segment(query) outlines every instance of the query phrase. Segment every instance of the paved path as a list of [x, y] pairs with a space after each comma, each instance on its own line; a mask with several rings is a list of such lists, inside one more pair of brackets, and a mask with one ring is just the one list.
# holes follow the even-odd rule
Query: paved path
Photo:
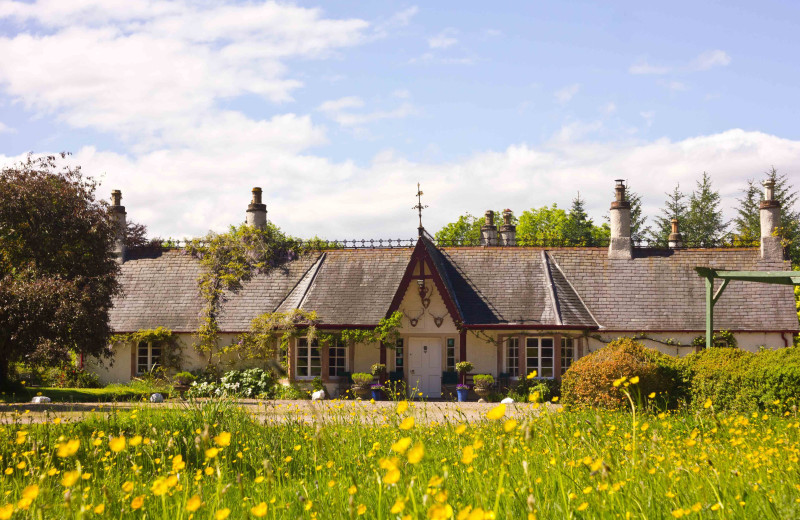
[[[367, 424], [382, 424], [385, 413], [397, 406], [394, 402], [342, 401], [274, 400], [270, 401], [262, 400], [243, 399], [235, 401], [236, 405], [251, 414], [257, 420], [266, 424], [282, 423], [292, 421], [315, 422], [347, 421], [358, 420]], [[181, 409], [198, 406], [203, 400], [195, 401], [171, 401], [156, 404], [139, 402], [101, 403], [0, 404], [0, 423], [39, 423], [50, 422], [57, 418], [63, 421], [80, 421], [92, 414], [107, 414], [113, 411], [130, 410], [141, 408]], [[484, 403], [428, 402], [418, 401], [409, 403], [409, 408], [419, 423], [450, 423], [473, 422], [482, 420], [495, 403]], [[524, 402], [507, 405], [507, 416], [516, 417], [539, 412], [544, 408], [534, 409], [533, 405]], [[555, 410], [561, 406], [548, 404], [546, 409]]]

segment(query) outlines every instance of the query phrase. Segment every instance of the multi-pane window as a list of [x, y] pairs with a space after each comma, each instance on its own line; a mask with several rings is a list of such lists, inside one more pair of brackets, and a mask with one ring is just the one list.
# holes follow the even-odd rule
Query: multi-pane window
[[562, 375], [568, 370], [572, 363], [574, 359], [574, 339], [562, 337], [561, 340], [561, 373]]
[[508, 338], [506, 341], [505, 371], [509, 374], [510, 377], [519, 377], [519, 338], [513, 337], [515, 338]]
[[340, 338], [333, 338], [328, 349], [328, 358], [329, 376], [336, 377], [342, 376], [347, 370], [347, 350], [345, 342]]
[[536, 370], [538, 377], [550, 378], [554, 376], [553, 368], [554, 344], [554, 338], [527, 337], [526, 340], [526, 365], [528, 373]]
[[298, 338], [297, 343], [296, 362], [297, 360], [296, 373], [296, 377], [307, 378], [321, 376], [321, 359], [320, 350], [316, 339], [309, 343], [308, 338], [302, 338]]
[[451, 371], [455, 370], [455, 338], [446, 338], [446, 370]]
[[404, 341], [402, 338], [398, 338], [396, 342], [395, 349], [395, 370], [402, 370], [404, 367]]
[[162, 348], [160, 344], [155, 344], [147, 342], [139, 342], [137, 349], [137, 374], [145, 374], [162, 365]]

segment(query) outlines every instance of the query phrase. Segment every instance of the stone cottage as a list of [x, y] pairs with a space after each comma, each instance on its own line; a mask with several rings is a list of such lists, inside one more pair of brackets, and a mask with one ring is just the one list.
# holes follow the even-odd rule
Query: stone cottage
[[[368, 372], [372, 363], [385, 363], [389, 371], [429, 397], [440, 397], [443, 377], [449, 380], [456, 363], [465, 359], [475, 364], [473, 374], [485, 373], [513, 381], [535, 369], [542, 378], [559, 378], [574, 361], [617, 337], [639, 335], [647, 345], [672, 355], [684, 355], [695, 350], [691, 340], [705, 332], [704, 281], [693, 269], [698, 266], [718, 269], [775, 271], [791, 269], [773, 232], [776, 224], [774, 200], [761, 205], [768, 213], [759, 248], [686, 248], [676, 228], [667, 249], [638, 248], [631, 240], [630, 210], [623, 181], [617, 181], [615, 198], [610, 207], [611, 238], [609, 247], [517, 247], [509, 212], [498, 231], [492, 212], [487, 212], [480, 246], [450, 248], [437, 244], [420, 225], [415, 245], [383, 247], [368, 243], [361, 247], [320, 250], [287, 262], [284, 267], [256, 277], [224, 303], [219, 321], [222, 346], [249, 328], [251, 320], [261, 313], [302, 309], [318, 313], [320, 331], [375, 327], [381, 319], [399, 310], [404, 316], [397, 344], [323, 344], [300, 337], [293, 339], [288, 354], [288, 378], [300, 382], [320, 377], [334, 395], [347, 373]], [[207, 361], [191, 348], [203, 303], [198, 293], [199, 262], [176, 249], [145, 254], [125, 250], [120, 240], [117, 249], [125, 294], [116, 300], [111, 315], [112, 328], [120, 334], [163, 326], [174, 331], [183, 347], [183, 370], [202, 368]], [[787, 347], [798, 330], [792, 287], [733, 281], [716, 306], [715, 329], [732, 331], [740, 348], [753, 351], [762, 346]], [[127, 381], [161, 363], [163, 344], [114, 344], [113, 362], [92, 363], [103, 382]], [[246, 213], [248, 225], [264, 226], [268, 214], [257, 187]], [[126, 213], [117, 190], [113, 195], [113, 211], [123, 229]]]

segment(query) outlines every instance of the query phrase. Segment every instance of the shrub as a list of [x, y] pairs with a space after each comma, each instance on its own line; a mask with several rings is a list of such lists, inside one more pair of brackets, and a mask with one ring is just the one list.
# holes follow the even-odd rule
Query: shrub
[[539, 401], [548, 401], [556, 396], [560, 396], [561, 392], [561, 383], [558, 379], [535, 378], [528, 379], [526, 378], [520, 378], [508, 393], [508, 397], [512, 398], [518, 402], [523, 402], [528, 401], [530, 395], [534, 392], [539, 392]]
[[276, 383], [276, 379], [273, 373], [259, 368], [253, 368], [245, 370], [235, 370], [227, 372], [221, 377], [220, 386], [230, 395], [234, 395], [248, 397], [264, 396], [269, 397]]
[[371, 366], [371, 374], [374, 376], [380, 376], [386, 373], [386, 364], [376, 363]]
[[354, 385], [362, 387], [365, 387], [372, 383], [374, 377], [370, 374], [364, 373], [354, 373], [351, 377]]
[[48, 381], [51, 385], [61, 388], [99, 388], [101, 385], [97, 375], [70, 364], [67, 364], [58, 369], [53, 380]]
[[466, 361], [463, 361], [456, 363], [455, 368], [458, 373], [466, 374], [470, 372], [475, 368], [472, 362]]
[[740, 350], [712, 348], [687, 356], [684, 360], [691, 383], [691, 397], [693, 406], [700, 407], [710, 398], [716, 409], [727, 409], [741, 411], [769, 408], [789, 409], [800, 401], [800, 348], [790, 347], [773, 350], [763, 350], [755, 354]]
[[489, 387], [494, 383], [494, 379], [492, 375], [484, 374], [480, 374], [473, 376], [473, 381], [475, 386], [480, 387]]
[[685, 377], [681, 363], [676, 359], [646, 347], [641, 343], [629, 338], [619, 338], [597, 351], [576, 361], [563, 376], [561, 388], [563, 403], [571, 405], [583, 405], [615, 408], [627, 406], [627, 399], [622, 391], [622, 387], [613, 386], [614, 381], [624, 376], [629, 378], [639, 376], [639, 383], [630, 387], [632, 395], [639, 400], [652, 392], [661, 393], [666, 397], [666, 404], [673, 405], [684, 397]]
[[174, 382], [179, 385], [189, 385], [197, 379], [194, 375], [188, 372], [185, 371], [176, 373], [173, 377]]

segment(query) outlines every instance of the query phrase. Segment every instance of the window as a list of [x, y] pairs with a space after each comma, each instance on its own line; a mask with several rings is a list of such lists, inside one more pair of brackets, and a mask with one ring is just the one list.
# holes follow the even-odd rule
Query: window
[[316, 377], [321, 375], [321, 358], [317, 340], [314, 340], [309, 343], [308, 338], [298, 338], [297, 345], [296, 360], [297, 358], [296, 377], [305, 378], [309, 378]]
[[455, 338], [447, 338], [446, 343], [446, 370], [451, 371], [455, 370]]
[[395, 370], [403, 370], [404, 366], [404, 341], [402, 338], [398, 338], [396, 342], [395, 351]]
[[508, 373], [510, 377], [519, 377], [519, 338], [508, 338], [506, 341], [506, 356], [505, 371]]
[[149, 372], [162, 365], [162, 348], [160, 344], [155, 344], [147, 342], [139, 342], [137, 349], [137, 374], [144, 374]]
[[568, 370], [572, 363], [574, 359], [574, 339], [562, 337], [561, 340], [561, 373], [562, 375]]
[[537, 377], [550, 378], [554, 377], [553, 369], [554, 343], [554, 338], [548, 338], [528, 337], [526, 340], [526, 365], [528, 373], [537, 370]]
[[340, 338], [333, 338], [328, 349], [328, 366], [329, 376], [334, 377], [342, 376], [347, 370], [347, 350], [345, 342]]

